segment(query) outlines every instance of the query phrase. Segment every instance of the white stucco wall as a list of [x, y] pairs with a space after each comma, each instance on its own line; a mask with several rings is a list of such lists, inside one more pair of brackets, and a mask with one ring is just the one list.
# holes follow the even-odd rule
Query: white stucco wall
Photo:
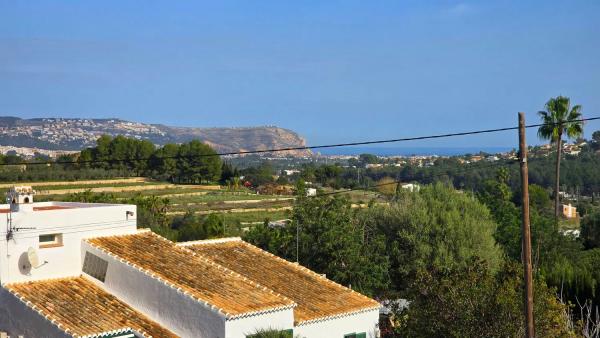
[[183, 338], [225, 338], [225, 317], [212, 309], [156, 279], [149, 276], [135, 268], [122, 262], [83, 242], [81, 256], [85, 255], [86, 250], [109, 262], [105, 282], [103, 283], [90, 276], [85, 275], [95, 283], [134, 308]]
[[293, 317], [293, 309], [288, 309], [267, 313], [255, 316], [240, 318], [226, 321], [226, 338], [245, 338], [247, 335], [255, 333], [260, 329], [273, 329], [282, 330], [293, 329], [294, 320]]
[[244, 338], [246, 334], [255, 332], [258, 328], [268, 328], [289, 329], [293, 328], [293, 308], [238, 319], [228, 320], [215, 309], [210, 308], [204, 304], [125, 263], [118, 260], [93, 247], [87, 243], [83, 241], [81, 254], [83, 258], [87, 251], [109, 262], [104, 284], [90, 276], [86, 277], [121, 300], [183, 338]]
[[359, 333], [366, 332], [366, 337], [371, 338], [376, 338], [378, 330], [379, 312], [378, 308], [368, 311], [351, 315], [305, 325], [301, 325], [294, 328], [294, 335], [306, 338], [343, 338], [345, 334], [352, 333]]
[[[0, 223], [0, 283], [7, 283], [75, 276], [81, 274], [81, 245], [82, 239], [92, 237], [134, 233], [136, 229], [136, 205], [118, 205], [78, 204], [60, 203], [62, 205], [76, 207], [71, 209], [46, 210], [40, 211], [21, 211], [12, 213], [12, 228], [27, 227], [36, 229], [15, 231], [12, 240], [6, 240], [6, 233], [8, 225], [8, 214], [1, 214]], [[49, 248], [40, 248], [39, 241], [39, 236], [45, 234], [56, 234], [62, 234], [62, 246]], [[49, 262], [37, 268], [31, 268], [28, 263], [27, 252], [30, 246], [37, 251], [40, 263]], [[52, 203], [34, 203], [35, 207], [50, 205]], [[134, 216], [126, 216], [127, 211], [133, 212]], [[8, 208], [8, 205], [0, 205], [0, 209]]]
[[21, 335], [27, 338], [34, 337], [61, 338], [71, 337], [59, 329], [49, 321], [27, 306], [4, 288], [0, 287], [0, 331], [6, 332], [12, 337], [17, 337]]

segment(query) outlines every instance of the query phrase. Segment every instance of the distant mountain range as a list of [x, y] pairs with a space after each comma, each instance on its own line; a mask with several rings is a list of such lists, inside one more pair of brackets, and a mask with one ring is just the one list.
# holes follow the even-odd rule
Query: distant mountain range
[[[167, 143], [181, 143], [196, 139], [211, 145], [217, 152], [229, 152], [306, 146], [305, 139], [292, 130], [271, 126], [228, 128], [210, 128], [174, 127], [157, 124], [147, 124], [116, 119], [83, 119], [61, 118], [45, 118], [23, 119], [15, 117], [0, 117], [0, 145], [43, 149], [50, 150], [78, 150], [95, 145], [96, 140], [103, 134], [116, 135], [148, 140], [161, 146]], [[308, 151], [292, 151], [278, 154], [301, 156], [311, 153]]]

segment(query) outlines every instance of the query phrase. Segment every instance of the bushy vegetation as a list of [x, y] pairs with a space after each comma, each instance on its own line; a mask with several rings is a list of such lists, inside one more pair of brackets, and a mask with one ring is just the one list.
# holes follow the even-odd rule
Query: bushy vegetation
[[[404, 322], [400, 323], [400, 331], [408, 337], [524, 337], [524, 329], [522, 293], [523, 286], [522, 267], [509, 260], [495, 275], [491, 273], [484, 262], [473, 260], [469, 264], [457, 269], [442, 269], [420, 270], [413, 285], [416, 294], [405, 315]], [[553, 289], [547, 287], [543, 280], [536, 279], [534, 289], [534, 310], [536, 337], [572, 337], [576, 334], [569, 325], [567, 306], [559, 302]]]
[[[455, 190], [451, 185], [438, 183], [412, 193], [401, 189], [385, 204], [371, 203], [367, 209], [352, 209], [349, 200], [342, 196], [307, 198], [298, 197], [289, 225], [282, 227], [257, 226], [244, 235], [246, 240], [274, 253], [300, 263], [340, 283], [380, 299], [408, 299], [411, 303], [406, 311], [396, 313], [396, 332], [399, 336], [420, 337], [442, 336], [455, 337], [484, 336], [488, 337], [522, 336], [524, 332], [522, 309], [522, 269], [520, 263], [520, 211], [515, 192], [509, 187], [510, 175], [508, 171], [499, 171], [476, 193]], [[577, 336], [582, 330], [570, 305], [588, 299], [597, 304], [597, 284], [600, 279], [600, 249], [584, 250], [581, 240], [560, 234], [556, 229], [550, 196], [544, 188], [533, 185], [531, 189], [531, 214], [534, 252], [535, 312], [538, 336], [565, 337]]]

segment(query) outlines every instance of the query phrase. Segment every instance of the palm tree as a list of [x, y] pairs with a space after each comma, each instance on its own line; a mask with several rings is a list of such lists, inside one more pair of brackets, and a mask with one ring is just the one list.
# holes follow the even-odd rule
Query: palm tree
[[560, 172], [560, 164], [562, 149], [562, 139], [564, 134], [568, 138], [575, 138], [580, 137], [583, 133], [583, 123], [581, 120], [581, 112], [582, 106], [576, 105], [571, 108], [569, 97], [559, 96], [550, 100], [545, 104], [546, 111], [541, 111], [538, 113], [542, 120], [543, 124], [538, 130], [538, 138], [549, 140], [556, 144], [555, 186], [554, 192], [555, 204], [555, 218], [558, 223], [559, 211], [559, 194]]

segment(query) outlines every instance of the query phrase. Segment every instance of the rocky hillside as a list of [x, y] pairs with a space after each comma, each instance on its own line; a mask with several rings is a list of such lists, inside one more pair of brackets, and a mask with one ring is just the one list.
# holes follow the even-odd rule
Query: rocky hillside
[[[162, 125], [155, 125], [126, 121], [118, 119], [81, 119], [47, 118], [25, 119], [13, 117], [0, 117], [0, 145], [55, 150], [78, 150], [94, 145], [97, 138], [104, 134], [125, 136], [149, 140], [158, 145], [186, 142], [194, 139], [198, 139], [209, 144], [219, 152], [229, 152], [305, 146], [305, 140], [296, 133], [290, 130], [272, 126], [233, 128], [208, 128], [174, 127]], [[305, 156], [309, 151], [293, 151], [279, 154], [284, 155]]]

